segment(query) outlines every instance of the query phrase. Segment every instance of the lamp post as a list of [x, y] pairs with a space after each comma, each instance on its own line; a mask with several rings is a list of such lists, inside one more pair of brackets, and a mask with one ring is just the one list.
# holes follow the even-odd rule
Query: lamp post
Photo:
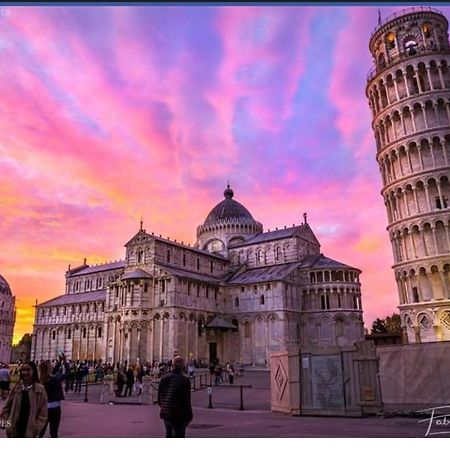
[[88, 402], [88, 381], [89, 371], [86, 376], [85, 393], [84, 402]]

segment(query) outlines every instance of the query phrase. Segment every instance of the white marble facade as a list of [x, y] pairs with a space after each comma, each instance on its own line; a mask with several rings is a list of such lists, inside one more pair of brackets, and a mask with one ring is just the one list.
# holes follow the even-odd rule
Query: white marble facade
[[372, 126], [374, 131], [377, 150], [377, 158], [383, 183], [382, 195], [384, 199], [389, 224], [387, 228], [392, 245], [394, 257], [394, 271], [399, 293], [399, 307], [406, 342], [415, 343], [450, 339], [450, 183], [450, 49], [448, 35], [448, 20], [441, 13], [429, 8], [412, 8], [390, 17], [377, 28], [372, 35], [369, 45], [375, 65], [368, 77], [366, 92], [373, 117]]
[[95, 266], [83, 265], [66, 271], [66, 293], [37, 306], [33, 334], [32, 357], [36, 359], [56, 357], [62, 351], [71, 359], [101, 359], [109, 362], [166, 360], [172, 357], [175, 352], [207, 365], [211, 359], [239, 361], [243, 364], [266, 366], [269, 352], [281, 350], [291, 345], [325, 346], [350, 344], [363, 339], [363, 327], [359, 270], [333, 260], [320, 253], [320, 245], [306, 220], [300, 225], [264, 232], [260, 223], [255, 221], [249, 211], [233, 198], [234, 192], [228, 187], [224, 193], [225, 199], [216, 206], [197, 230], [197, 242], [193, 247], [146, 232], [142, 227], [127, 244], [124, 260]]
[[0, 275], [0, 362], [9, 363], [10, 361], [14, 327], [16, 315], [15, 304], [15, 298], [12, 294], [10, 287], [7, 281]]

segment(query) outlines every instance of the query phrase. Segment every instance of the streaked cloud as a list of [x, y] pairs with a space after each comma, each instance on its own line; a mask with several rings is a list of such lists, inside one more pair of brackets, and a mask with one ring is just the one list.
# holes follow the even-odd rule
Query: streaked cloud
[[[0, 271], [8, 280], [19, 301], [16, 337], [31, 329], [34, 299], [45, 300], [63, 292], [66, 266], [80, 263], [85, 256], [91, 264], [123, 257], [123, 245], [135, 232], [143, 215], [147, 230], [194, 244], [196, 228], [221, 199], [226, 180], [230, 180], [238, 201], [242, 202], [267, 229], [300, 223], [305, 210], [326, 254], [363, 270], [363, 297], [366, 324], [396, 310], [397, 302], [383, 200], [365, 91], [366, 75], [372, 63], [368, 50], [368, 38], [377, 21], [377, 7], [231, 6], [181, 6], [173, 7], [156, 6], [122, 7], [8, 7], [11, 16], [0, 18], [0, 82], [3, 87], [0, 108], [0, 201], [2, 245]], [[382, 8], [385, 17], [396, 8]]]

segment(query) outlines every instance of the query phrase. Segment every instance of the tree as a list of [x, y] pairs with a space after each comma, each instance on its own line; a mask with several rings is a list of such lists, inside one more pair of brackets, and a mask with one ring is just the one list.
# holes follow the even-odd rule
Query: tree
[[401, 328], [401, 319], [399, 314], [394, 313], [390, 316], [388, 316], [384, 319], [377, 318], [373, 323], [371, 330], [371, 334], [392, 333], [401, 333], [402, 329]]
[[386, 317], [385, 322], [386, 328], [388, 333], [400, 333], [402, 332], [400, 315], [396, 313], [394, 313], [390, 316]]
[[371, 330], [371, 334], [378, 334], [385, 333], [387, 332], [385, 320], [378, 318], [373, 322]]

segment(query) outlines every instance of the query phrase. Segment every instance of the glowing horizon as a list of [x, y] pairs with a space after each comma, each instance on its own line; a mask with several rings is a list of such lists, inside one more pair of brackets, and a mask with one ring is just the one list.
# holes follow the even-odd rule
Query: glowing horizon
[[[16, 297], [17, 314], [14, 343], [32, 329], [35, 298], [41, 303], [64, 293], [64, 275], [68, 265], [95, 264], [124, 258], [123, 244], [136, 233], [142, 216], [147, 230], [194, 245], [196, 228], [222, 197], [228, 179], [236, 197], [267, 230], [301, 223], [304, 211], [325, 255], [362, 270], [362, 301], [366, 328], [376, 319], [397, 312], [398, 296], [394, 278], [392, 251], [386, 229], [387, 223], [368, 102], [365, 96], [366, 75], [373, 65], [368, 48], [369, 36], [378, 22], [378, 6], [162, 6], [37, 6], [7, 7], [10, 15], [0, 17], [0, 80], [6, 88], [2, 94], [0, 134], [0, 195], [2, 247], [0, 269]], [[381, 7], [383, 17], [407, 7]]]

